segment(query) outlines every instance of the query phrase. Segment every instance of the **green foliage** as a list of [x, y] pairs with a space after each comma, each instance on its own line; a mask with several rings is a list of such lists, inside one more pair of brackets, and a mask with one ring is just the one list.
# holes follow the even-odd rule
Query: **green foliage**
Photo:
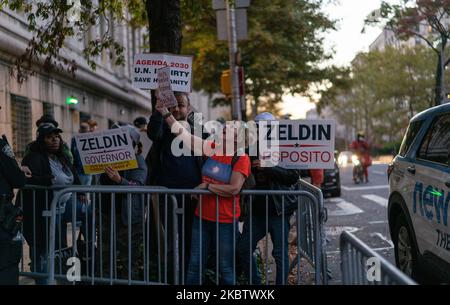
[[[320, 68], [319, 63], [331, 57], [323, 49], [323, 33], [334, 28], [334, 23], [321, 11], [323, 0], [260, 0], [251, 4], [248, 11], [249, 40], [240, 43], [241, 55], [246, 77], [246, 90], [248, 97], [254, 101], [254, 110], [260, 105], [277, 112], [277, 104], [285, 93], [307, 93], [311, 85], [329, 78], [332, 71], [327, 68]], [[140, 27], [149, 24], [148, 20], [150, 4], [158, 4], [157, 0], [100, 0], [97, 7], [89, 0], [69, 1], [51, 1], [1, 0], [3, 5], [7, 6], [12, 10], [24, 12], [28, 22], [29, 31], [34, 34], [25, 53], [19, 56], [16, 62], [17, 78], [22, 82], [33, 70], [33, 64], [44, 58], [44, 68], [48, 71], [65, 69], [74, 75], [79, 63], [68, 60], [61, 55], [62, 48], [69, 38], [75, 38], [84, 43], [82, 54], [91, 68], [96, 69], [96, 58], [106, 50], [116, 65], [124, 64], [123, 46], [114, 39], [111, 24], [115, 22], [127, 22], [134, 27]], [[218, 41], [216, 35], [216, 16], [210, 0], [180, 0], [183, 24], [183, 53], [194, 55], [194, 88], [213, 93], [220, 91], [220, 79], [221, 71], [228, 68], [229, 53], [227, 43]], [[102, 19], [106, 24], [106, 30], [100, 35], [86, 41], [85, 35], [91, 27], [98, 26]], [[168, 22], [164, 26], [179, 26]]]
[[398, 153], [402, 142], [400, 141], [402, 140], [397, 140], [397, 141], [385, 144], [380, 147], [373, 147], [372, 150], [371, 154], [375, 156], [384, 155], [390, 155], [394, 156]]
[[319, 104], [320, 108], [329, 107], [335, 113], [343, 124], [365, 132], [374, 144], [399, 141], [404, 133], [410, 118], [419, 112], [429, 107], [433, 100], [434, 69], [436, 60], [432, 51], [423, 47], [401, 49], [389, 48], [382, 52], [378, 51], [359, 54], [353, 62], [350, 70], [337, 77], [338, 81], [333, 86], [323, 93]]
[[61, 55], [61, 50], [69, 38], [74, 38], [84, 43], [85, 35], [93, 26], [97, 26], [102, 19], [106, 21], [107, 29], [104, 33], [87, 42], [82, 52], [86, 61], [93, 70], [97, 67], [94, 58], [104, 51], [109, 49], [109, 54], [116, 65], [124, 64], [124, 47], [114, 39], [111, 23], [116, 22], [127, 22], [136, 26], [141, 26], [145, 20], [145, 9], [144, 2], [140, 0], [100, 0], [98, 6], [94, 6], [90, 0], [68, 1], [50, 1], [2, 0], [0, 7], [6, 7], [14, 11], [22, 12], [28, 20], [28, 29], [34, 36], [29, 42], [25, 52], [16, 58], [16, 75], [19, 82], [24, 81], [29, 75], [34, 73], [32, 68], [34, 63], [41, 61], [46, 71], [59, 70], [66, 70], [74, 75], [78, 64], [73, 60], [69, 61]]
[[[275, 108], [275, 104], [281, 100], [281, 96], [286, 93], [298, 93], [303, 94], [309, 90], [311, 83], [320, 82], [329, 77], [329, 69], [318, 68], [319, 63], [331, 56], [323, 51], [323, 38], [321, 34], [334, 28], [334, 22], [321, 12], [322, 1], [284, 0], [260, 0], [253, 3], [248, 9], [248, 17], [249, 39], [239, 43], [242, 61], [245, 71], [247, 93], [256, 105], [263, 105], [267, 108]], [[204, 9], [194, 16], [184, 16], [183, 53], [194, 55], [194, 87], [212, 93], [218, 92], [220, 88], [220, 79], [221, 71], [228, 68], [228, 47], [226, 42], [217, 41], [215, 14], [211, 7], [211, 0], [201, 0], [199, 5]]]
[[[446, 67], [450, 62], [450, 57], [448, 54], [448, 44], [450, 37], [450, 28], [446, 21], [450, 15], [450, 0], [404, 0], [396, 4], [391, 4], [387, 1], [382, 1], [380, 8], [372, 13], [365, 21], [366, 25], [382, 24], [388, 29], [392, 31], [398, 38], [406, 40], [412, 37], [416, 37], [422, 39], [435, 53], [437, 59], [435, 67], [435, 81], [434, 85], [435, 91], [435, 105], [439, 105], [445, 97], [440, 95], [447, 92], [442, 88], [443, 75], [443, 71], [442, 67]], [[427, 31], [419, 30], [425, 27]]]

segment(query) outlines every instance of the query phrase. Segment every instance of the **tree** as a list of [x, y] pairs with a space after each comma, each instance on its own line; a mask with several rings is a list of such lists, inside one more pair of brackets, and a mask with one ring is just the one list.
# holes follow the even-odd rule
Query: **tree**
[[373, 143], [378, 144], [395, 142], [400, 140], [410, 118], [420, 111], [426, 109], [433, 98], [432, 86], [434, 82], [433, 68], [436, 60], [433, 51], [423, 47], [399, 49], [389, 47], [382, 51], [376, 51], [359, 54], [352, 63], [351, 69], [340, 75], [330, 88], [323, 93], [318, 105], [319, 109], [329, 107], [337, 116], [340, 122], [357, 130], [364, 130]]
[[[287, 0], [260, 0], [251, 4], [248, 11], [249, 40], [240, 43], [240, 51], [246, 79], [246, 87], [248, 96], [252, 101], [252, 111], [255, 116], [259, 106], [276, 108], [275, 104], [281, 101], [282, 94], [295, 93], [303, 94], [309, 90], [311, 84], [322, 81], [329, 76], [329, 68], [319, 68], [319, 63], [331, 56], [323, 51], [323, 38], [321, 34], [328, 30], [334, 29], [334, 22], [327, 17], [321, 10], [323, 1]], [[185, 20], [183, 52], [195, 56], [194, 73], [195, 77], [194, 86], [210, 93], [218, 92], [220, 88], [220, 79], [221, 71], [228, 68], [227, 43], [217, 41], [215, 15], [214, 11], [210, 9], [211, 1], [203, 0], [204, 7], [208, 7], [207, 12], [196, 19]]]
[[[222, 70], [228, 67], [228, 52], [226, 43], [217, 41], [215, 14], [211, 7], [211, 0], [125, 0], [99, 0], [97, 7], [87, 0], [57, 1], [42, 1], [33, 3], [26, 0], [0, 0], [2, 4], [13, 10], [25, 12], [29, 23], [29, 30], [34, 34], [26, 50], [16, 61], [17, 80], [22, 81], [33, 71], [33, 65], [43, 58], [46, 71], [66, 69], [75, 76], [78, 62], [66, 60], [60, 53], [67, 39], [73, 37], [82, 40], [84, 34], [101, 19], [111, 22], [127, 22], [136, 27], [148, 25], [150, 37], [150, 51], [155, 52], [183, 53], [194, 55], [194, 88], [211, 93], [219, 92], [220, 74]], [[323, 0], [261, 0], [251, 5], [248, 12], [250, 33], [248, 41], [241, 43], [242, 64], [245, 68], [248, 95], [253, 101], [254, 114], [262, 103], [275, 109], [283, 94], [306, 93], [311, 84], [326, 79], [328, 75], [328, 68], [320, 69], [317, 64], [331, 56], [323, 51], [321, 33], [334, 28], [334, 24], [321, 10]], [[96, 69], [95, 57], [107, 50], [117, 66], [123, 63], [123, 46], [115, 40], [110, 26], [103, 36], [88, 42], [83, 51], [84, 57], [92, 69]], [[71, 17], [78, 12], [76, 18]]]
[[[366, 24], [377, 24], [381, 22], [386, 22], [386, 28], [392, 31], [401, 39], [408, 39], [415, 36], [425, 41], [428, 46], [434, 51], [438, 59], [436, 64], [435, 81], [435, 105], [439, 105], [446, 98], [444, 90], [444, 77], [445, 67], [450, 63], [450, 56], [447, 56], [446, 52], [450, 36], [450, 29], [446, 22], [450, 16], [450, 0], [405, 0], [398, 4], [390, 4], [386, 1], [382, 1], [380, 9], [372, 13], [366, 21]], [[419, 30], [425, 26], [428, 30], [428, 36]]]
[[[107, 21], [108, 26], [105, 33], [88, 42], [83, 49], [83, 56], [92, 69], [96, 69], [95, 58], [107, 49], [116, 66], [124, 63], [124, 47], [115, 40], [113, 29], [110, 25], [114, 23], [125, 22], [134, 27], [142, 27], [148, 24], [150, 37], [150, 51], [158, 52], [180, 53], [182, 40], [181, 25], [180, 0], [125, 0], [99, 0], [97, 6], [88, 0], [54, 1], [1, 0], [0, 8], [7, 7], [12, 10], [24, 13], [29, 23], [28, 28], [33, 34], [33, 38], [29, 41], [28, 46], [24, 53], [17, 57], [15, 65], [15, 73], [19, 82], [23, 82], [29, 75], [34, 73], [33, 65], [40, 62], [45, 71], [66, 70], [74, 76], [77, 69], [78, 62], [69, 60], [60, 54], [67, 39], [74, 37], [80, 41], [84, 41], [84, 33], [88, 32], [91, 27], [97, 25], [102, 19]], [[195, 7], [194, 1], [182, 1], [185, 7]], [[151, 104], [155, 103], [154, 97]]]

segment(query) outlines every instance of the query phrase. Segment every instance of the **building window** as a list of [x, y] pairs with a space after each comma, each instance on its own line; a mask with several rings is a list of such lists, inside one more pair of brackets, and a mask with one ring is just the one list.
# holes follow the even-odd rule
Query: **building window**
[[54, 117], [54, 107], [51, 103], [43, 102], [43, 115], [52, 115], [50, 116]]
[[12, 126], [13, 133], [12, 134], [13, 139], [12, 140], [13, 149], [17, 157], [22, 158], [24, 155], [27, 146], [32, 140], [32, 118], [31, 103], [29, 99], [15, 95], [11, 95], [11, 104]]

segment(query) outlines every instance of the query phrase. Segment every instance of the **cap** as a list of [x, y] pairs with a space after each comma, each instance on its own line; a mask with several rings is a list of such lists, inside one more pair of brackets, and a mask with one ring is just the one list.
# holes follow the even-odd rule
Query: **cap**
[[276, 118], [271, 113], [267, 112], [264, 112], [256, 116], [254, 120], [257, 121], [269, 121], [276, 120]]
[[36, 126], [38, 127], [42, 124], [46, 123], [50, 123], [55, 126], [53, 127], [58, 127], [59, 125], [57, 121], [56, 121], [52, 115], [48, 114], [43, 114], [36, 122]]
[[63, 131], [59, 128], [57, 128], [54, 124], [50, 123], [42, 123], [38, 128], [37, 133], [37, 137], [40, 138], [41, 138], [53, 133], [62, 133]]
[[134, 127], [135, 126], [147, 125], [147, 119], [144, 117], [139, 117], [135, 119], [133, 123], [134, 123]]
[[136, 144], [140, 142], [140, 135], [137, 129], [133, 126], [128, 124], [123, 126], [121, 126], [117, 123], [114, 123], [116, 124], [112, 125], [111, 129], [124, 128], [128, 129], [130, 134], [131, 138]]

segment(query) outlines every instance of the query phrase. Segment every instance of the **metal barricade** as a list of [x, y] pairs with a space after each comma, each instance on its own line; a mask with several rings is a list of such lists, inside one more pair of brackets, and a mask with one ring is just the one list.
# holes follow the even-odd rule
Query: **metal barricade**
[[47, 259], [48, 255], [46, 251], [49, 247], [50, 223], [51, 200], [53, 192], [61, 189], [61, 187], [33, 186], [26, 185], [20, 189], [15, 199], [15, 204], [23, 210], [24, 215], [21, 233], [22, 235], [22, 245], [21, 261], [19, 265], [20, 275], [35, 279], [37, 284], [48, 284]]
[[415, 285], [418, 284], [389, 262], [373, 250], [352, 234], [344, 231], [340, 237], [340, 245], [341, 263], [342, 279], [344, 285]]
[[[290, 267], [291, 270], [300, 263], [300, 256], [305, 258], [315, 269], [316, 274], [320, 274], [324, 285], [328, 285], [328, 280], [330, 273], [327, 266], [326, 241], [325, 223], [328, 217], [327, 210], [324, 205], [323, 194], [321, 189], [301, 179], [298, 182], [298, 189], [311, 193], [317, 201], [318, 205], [317, 207], [319, 216], [319, 222], [314, 222], [311, 209], [305, 209], [301, 211], [300, 218], [300, 225], [297, 244], [299, 254], [296, 260], [293, 261]], [[299, 199], [302, 201], [302, 206], [307, 207], [310, 206], [306, 203], [312, 199], [303, 196]], [[311, 234], [316, 231], [320, 233], [321, 239], [317, 239], [317, 244], [315, 241], [315, 234]], [[314, 244], [317, 248], [314, 249]]]
[[[229, 222], [236, 225], [226, 226], [227, 222], [207, 220], [204, 215], [210, 215], [211, 204], [204, 205], [205, 196], [215, 197], [215, 219], [219, 219], [223, 198], [204, 190], [167, 189], [160, 187], [88, 186], [76, 186], [60, 188], [27, 187], [27, 200], [32, 200], [31, 209], [36, 216], [36, 195], [47, 199], [39, 217], [33, 216], [32, 224], [40, 223], [40, 227], [45, 227], [45, 253], [46, 264], [41, 265], [38, 272], [32, 272], [36, 267], [26, 270], [23, 258], [21, 274], [39, 279], [45, 284], [59, 284], [76, 283], [71, 280], [78, 277], [83, 282], [93, 284], [185, 284], [192, 280], [193, 274], [198, 284], [213, 283], [243, 284], [236, 271], [246, 274], [250, 284], [269, 283], [268, 273], [269, 265], [269, 233], [275, 250], [281, 249], [281, 253], [273, 252], [281, 277], [280, 283], [285, 285], [290, 269], [284, 270], [289, 264], [287, 249], [290, 213], [284, 214], [288, 195], [296, 197], [291, 213], [295, 211], [298, 249], [297, 262], [302, 254], [315, 268], [315, 284], [327, 283], [323, 272], [326, 262], [321, 259], [325, 253], [322, 231], [323, 203], [320, 190], [315, 194], [308, 190], [309, 184], [301, 183], [303, 189], [288, 191], [256, 190], [245, 190], [241, 192], [241, 203], [246, 198], [251, 201], [249, 214], [239, 222], [237, 209], [243, 205], [236, 205], [236, 198], [232, 199], [232, 217]], [[255, 253], [253, 245], [257, 243], [253, 238], [266, 239], [264, 260], [257, 269], [265, 274], [264, 282], [253, 279]], [[269, 211], [275, 197], [281, 199], [282, 214], [273, 214], [271, 219]], [[243, 229], [248, 229], [250, 246], [242, 250]], [[65, 211], [61, 209], [61, 199], [69, 195], [70, 199]], [[193, 251], [200, 254], [198, 263], [188, 257]], [[228, 253], [229, 264], [228, 277], [223, 258]], [[300, 273], [301, 264], [297, 264], [297, 284], [301, 284]], [[79, 204], [80, 197], [90, 198], [89, 204]], [[191, 232], [194, 219], [198, 220], [196, 234]], [[247, 268], [242, 267], [241, 258], [249, 258]], [[30, 245], [37, 237], [27, 234]], [[252, 215], [252, 207], [264, 213]], [[80, 214], [78, 208], [85, 207], [85, 212]], [[189, 267], [193, 261], [198, 270]], [[64, 215], [71, 210], [70, 217], [57, 216]], [[73, 224], [69, 230], [67, 222]], [[191, 249], [195, 241], [197, 248]], [[36, 251], [35, 244], [30, 252]], [[209, 255], [202, 255], [206, 249]], [[191, 196], [196, 196], [197, 200], [192, 200]], [[30, 204], [22, 200], [22, 205]], [[128, 213], [122, 214], [124, 208]], [[77, 268], [82, 270], [77, 274]], [[62, 245], [66, 246], [63, 252]]]

